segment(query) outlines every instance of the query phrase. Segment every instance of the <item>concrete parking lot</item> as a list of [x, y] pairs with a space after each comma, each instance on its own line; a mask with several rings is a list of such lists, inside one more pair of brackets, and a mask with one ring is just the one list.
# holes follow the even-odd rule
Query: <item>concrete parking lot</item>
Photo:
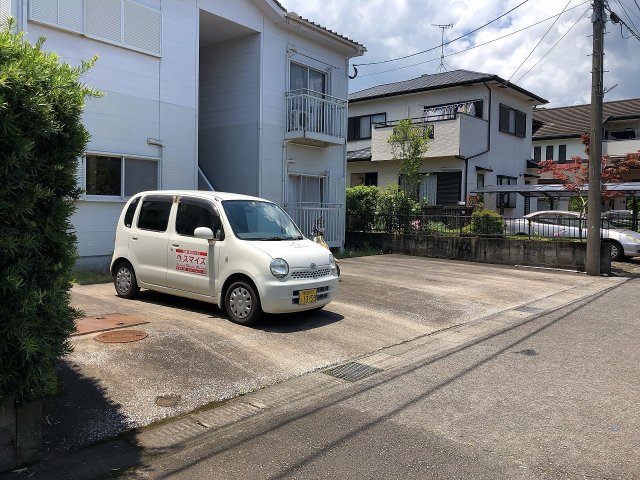
[[[62, 394], [47, 405], [45, 437], [50, 455], [85, 445], [134, 427], [144, 426], [161, 419], [215, 403], [292, 377], [463, 323], [491, 316], [543, 298], [557, 296], [567, 292], [608, 286], [606, 279], [589, 277], [583, 274], [525, 268], [508, 267], [393, 255], [343, 259], [338, 298], [321, 312], [269, 317], [255, 329], [231, 324], [215, 306], [142, 290], [139, 299], [128, 301], [116, 297], [112, 284], [73, 287], [73, 302], [89, 316], [117, 313], [133, 315], [149, 323], [134, 328], [146, 330], [148, 337], [136, 343], [108, 344], [96, 342], [94, 334], [72, 337], [73, 352], [61, 366]], [[157, 407], [155, 398], [165, 395], [180, 396], [174, 407]]]

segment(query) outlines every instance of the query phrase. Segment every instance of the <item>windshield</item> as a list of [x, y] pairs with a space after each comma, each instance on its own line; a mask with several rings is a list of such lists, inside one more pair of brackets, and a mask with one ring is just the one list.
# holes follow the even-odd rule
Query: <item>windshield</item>
[[223, 202], [223, 207], [234, 234], [239, 238], [245, 240], [269, 240], [273, 241], [284, 240], [296, 240], [304, 237], [286, 213], [278, 205], [268, 202], [249, 200], [229, 200]]

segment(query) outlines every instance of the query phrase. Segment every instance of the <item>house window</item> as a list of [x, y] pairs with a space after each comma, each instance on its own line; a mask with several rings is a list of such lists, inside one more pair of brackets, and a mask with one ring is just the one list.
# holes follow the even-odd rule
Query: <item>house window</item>
[[88, 154], [85, 158], [85, 188], [87, 196], [129, 197], [141, 191], [158, 189], [158, 159], [144, 159], [119, 156]]
[[348, 120], [348, 140], [358, 140], [371, 138], [372, 125], [386, 122], [386, 113], [378, 113], [378, 114], [350, 117]]
[[477, 174], [477, 188], [481, 188], [485, 186], [485, 175], [483, 174]]
[[554, 149], [553, 145], [548, 145], [550, 146], [546, 146], [545, 155], [545, 159], [548, 160], [553, 160], [554, 158]]
[[534, 161], [538, 163], [541, 161], [541, 146], [535, 146], [534, 149]]
[[[510, 193], [502, 193], [498, 195], [498, 208], [516, 208], [517, 194], [518, 193], [512, 192]], [[497, 175], [497, 185], [517, 185], [517, 177], [506, 176], [502, 175]]]
[[566, 163], [567, 161], [566, 148], [566, 144], [563, 144], [558, 146], [558, 163]]
[[290, 63], [290, 91], [303, 90], [309, 90], [313, 92], [324, 94], [327, 93], [326, 86], [327, 86], [326, 75], [324, 72], [296, 63]]
[[635, 130], [628, 128], [624, 130], [614, 131], [610, 131], [610, 137], [614, 139], [615, 140], [636, 139], [636, 134]]
[[523, 138], [526, 136], [526, 115], [524, 112], [514, 109], [503, 104], [500, 104], [499, 123], [499, 130], [502, 132], [514, 135]]
[[378, 186], [378, 172], [367, 172], [365, 173], [355, 173], [351, 174], [350, 181], [350, 186], [352, 187], [364, 185], [365, 186]]
[[327, 196], [327, 184], [326, 177], [322, 176], [295, 174], [289, 174], [289, 186], [288, 203], [290, 206], [295, 205], [302, 205], [310, 207], [320, 207], [325, 204]]

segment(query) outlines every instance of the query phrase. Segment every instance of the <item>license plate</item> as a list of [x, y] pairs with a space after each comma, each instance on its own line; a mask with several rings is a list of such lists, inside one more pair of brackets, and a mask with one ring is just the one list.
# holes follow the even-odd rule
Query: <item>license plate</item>
[[309, 290], [301, 290], [299, 293], [299, 305], [303, 305], [307, 304], [314, 303], [317, 301], [317, 289], [311, 289]]

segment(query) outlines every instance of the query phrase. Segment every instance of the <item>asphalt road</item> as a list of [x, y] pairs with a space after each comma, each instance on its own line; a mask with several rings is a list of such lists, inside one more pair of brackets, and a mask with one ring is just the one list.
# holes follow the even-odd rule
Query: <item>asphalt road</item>
[[[637, 294], [640, 280], [634, 279], [591, 297], [466, 344], [435, 357], [428, 355], [435, 345], [416, 341], [383, 350], [386, 356], [410, 360], [343, 387], [266, 412], [212, 434], [170, 454], [146, 456], [140, 468], [126, 474], [127, 478], [148, 479], [193, 479], [358, 478], [527, 479], [640, 478], [640, 388], [637, 366], [640, 362], [640, 300]], [[499, 313], [492, 322], [506, 317]]]
[[[577, 291], [606, 281], [581, 274], [392, 255], [343, 260], [338, 298], [320, 312], [270, 317], [256, 328], [242, 327], [229, 322], [218, 309], [208, 304], [146, 291], [133, 301], [117, 298], [111, 284], [73, 287], [72, 301], [89, 316], [117, 313], [130, 314], [150, 323], [137, 327], [150, 335], [139, 343], [105, 344], [94, 341], [94, 335], [74, 337], [71, 342], [74, 350], [60, 367], [62, 394], [46, 404], [45, 442], [50, 457], [118, 434], [123, 431], [177, 415], [334, 364], [509, 309], [539, 299], [565, 292]], [[156, 406], [156, 397], [168, 395], [180, 398], [175, 407]]]

